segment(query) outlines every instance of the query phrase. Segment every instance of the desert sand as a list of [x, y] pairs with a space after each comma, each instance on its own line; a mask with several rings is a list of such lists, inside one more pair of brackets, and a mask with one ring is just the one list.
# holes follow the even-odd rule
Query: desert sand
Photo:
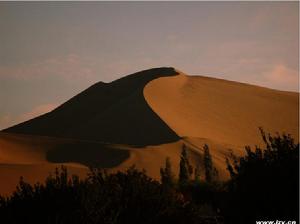
[[150, 82], [144, 89], [144, 95], [148, 103], [151, 107], [168, 125], [173, 130], [180, 136], [197, 137], [205, 138], [219, 143], [232, 144], [241, 147], [250, 144], [261, 144], [261, 139], [258, 131], [258, 127], [262, 127], [268, 132], [274, 133], [278, 131], [292, 134], [297, 140], [299, 135], [298, 128], [298, 115], [299, 111], [298, 104], [299, 94], [297, 93], [280, 91], [251, 85], [218, 79], [200, 76], [189, 76], [182, 73], [173, 77], [161, 77]]
[[201, 76], [190, 76], [169, 67], [139, 72], [110, 83], [99, 82], [81, 93], [51, 112], [0, 132], [0, 194], [9, 194], [14, 190], [20, 176], [31, 183], [44, 180], [48, 174], [58, 167], [63, 164], [67, 166], [70, 173], [84, 177], [88, 171], [88, 166], [104, 168], [111, 172], [123, 170], [135, 164], [137, 168], [144, 169], [153, 178], [159, 179], [159, 170], [164, 164], [166, 157], [170, 158], [174, 173], [178, 175], [180, 155], [183, 144], [188, 147], [188, 155], [194, 165], [202, 161], [203, 145], [208, 144], [210, 148], [214, 164], [217, 168], [221, 179], [226, 179], [230, 176], [226, 170], [225, 158], [232, 152], [238, 156], [243, 155], [245, 145], [262, 145], [258, 127], [263, 127], [265, 131], [273, 133], [277, 131], [289, 133], [298, 141], [299, 93], [281, 91], [235, 82]]

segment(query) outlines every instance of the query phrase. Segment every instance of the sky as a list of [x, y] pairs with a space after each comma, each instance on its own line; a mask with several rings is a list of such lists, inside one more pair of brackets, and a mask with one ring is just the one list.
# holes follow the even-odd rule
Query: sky
[[299, 2], [273, 2], [266, 2], [0, 2], [0, 129], [2, 129], [42, 114], [51, 110], [96, 82], [101, 81], [109, 82], [135, 72], [153, 67], [172, 66], [190, 75], [202, 75], [253, 84], [286, 91], [299, 91]]

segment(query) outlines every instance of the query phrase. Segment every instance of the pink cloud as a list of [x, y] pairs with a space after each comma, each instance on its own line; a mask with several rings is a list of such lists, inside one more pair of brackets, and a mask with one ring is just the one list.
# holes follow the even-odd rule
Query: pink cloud
[[13, 119], [11, 115], [5, 114], [7, 115], [4, 115], [0, 117], [0, 130], [4, 128], [9, 127], [11, 124], [12, 126], [12, 123]]
[[276, 64], [270, 71], [263, 73], [263, 77], [264, 76], [266, 82], [270, 82], [275, 86], [276, 86], [281, 89], [285, 89], [286, 88], [290, 89], [293, 88], [294, 90], [299, 89], [299, 76], [298, 71], [293, 69], [289, 68], [283, 64]]
[[57, 107], [58, 105], [59, 104], [51, 103], [49, 104], [47, 104], [39, 105], [33, 108], [32, 110], [25, 113], [19, 116], [17, 119], [21, 122], [28, 120], [41, 115], [51, 111]]
[[29, 111], [23, 114], [22, 114], [15, 116], [9, 115], [7, 114], [0, 117], [0, 130], [11, 126], [28, 120], [46, 113], [51, 111], [57, 107], [59, 105], [55, 103], [48, 103], [50, 104], [45, 104], [39, 105], [33, 108]]

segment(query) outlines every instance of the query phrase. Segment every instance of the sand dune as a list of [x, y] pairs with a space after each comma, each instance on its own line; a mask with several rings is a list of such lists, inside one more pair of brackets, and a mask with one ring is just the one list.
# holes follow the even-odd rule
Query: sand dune
[[43, 181], [49, 173], [62, 164], [68, 166], [70, 172], [85, 176], [89, 166], [105, 168], [110, 172], [126, 169], [135, 164], [137, 168], [145, 169], [150, 176], [159, 179], [159, 170], [164, 164], [166, 157], [171, 159], [174, 173], [178, 175], [180, 155], [183, 144], [188, 147], [188, 153], [192, 164], [201, 163], [204, 143], [209, 145], [215, 166], [218, 168], [221, 179], [229, 178], [226, 169], [225, 158], [231, 151], [242, 156], [244, 145], [262, 144], [258, 129], [261, 125], [268, 132], [284, 131], [291, 134], [298, 141], [299, 93], [279, 91], [246, 84], [199, 76], [188, 76], [171, 68], [159, 68], [144, 71], [128, 76], [110, 83], [97, 83], [49, 113], [7, 129], [0, 133], [0, 194], [9, 194], [15, 187], [21, 175], [30, 182]]
[[188, 76], [182, 73], [180, 75], [169, 77], [161, 77], [150, 82], [144, 89], [144, 95], [151, 108], [180, 136], [184, 136], [205, 138], [213, 141], [219, 143], [236, 145], [238, 147], [250, 144], [261, 144], [260, 137], [257, 127], [262, 127], [267, 131], [273, 133], [277, 131], [284, 131], [291, 134], [298, 140], [298, 120], [299, 108], [298, 101], [299, 97], [298, 93], [279, 91], [246, 84], [199, 76]]
[[145, 100], [143, 94], [143, 89], [148, 82], [159, 77], [172, 76], [177, 74], [173, 68], [157, 68], [143, 71], [127, 76], [109, 83], [99, 82], [84, 91], [71, 99], [51, 112], [28, 121], [4, 130], [5, 132], [49, 136], [73, 138], [99, 141], [109, 143], [116, 143], [136, 145], [142, 146], [166, 143], [175, 141], [179, 139], [177, 135], [154, 113]]

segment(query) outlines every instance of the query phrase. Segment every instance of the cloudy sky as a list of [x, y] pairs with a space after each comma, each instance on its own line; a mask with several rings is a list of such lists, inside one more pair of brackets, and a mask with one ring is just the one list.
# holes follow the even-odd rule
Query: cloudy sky
[[299, 16], [298, 2], [152, 2], [67, 2], [0, 2], [0, 129], [4, 128], [46, 112], [52, 109], [97, 81], [111, 81], [134, 72], [152, 67], [171, 66], [191, 75], [202, 75], [221, 78], [254, 84], [282, 90], [298, 91], [299, 29], [298, 15]]

